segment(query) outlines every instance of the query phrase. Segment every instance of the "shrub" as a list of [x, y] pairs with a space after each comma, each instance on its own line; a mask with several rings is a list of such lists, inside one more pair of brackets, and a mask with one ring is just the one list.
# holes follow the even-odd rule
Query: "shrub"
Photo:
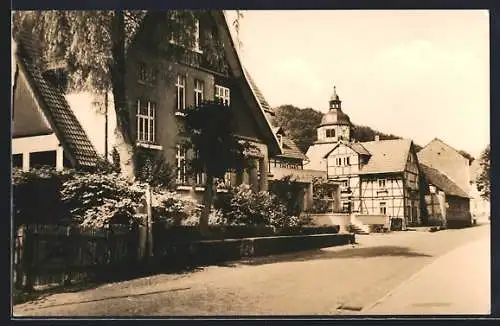
[[313, 199], [312, 208], [309, 209], [308, 212], [313, 213], [325, 213], [329, 212], [329, 199], [330, 185], [322, 178], [313, 178]]
[[286, 211], [287, 215], [292, 216], [298, 216], [301, 211], [300, 203], [302, 192], [302, 186], [294, 179], [290, 176], [286, 176], [281, 179], [270, 182], [270, 192], [275, 195], [282, 204], [286, 207]]
[[114, 223], [123, 224], [127, 224], [137, 222], [135, 219], [135, 211], [141, 202], [144, 193], [144, 189], [125, 178], [115, 173], [92, 173], [78, 172], [64, 182], [61, 189], [61, 200], [76, 221], [80, 224], [88, 226], [104, 227]]
[[157, 188], [153, 190], [152, 203], [153, 219], [155, 223], [159, 223], [166, 227], [184, 225], [197, 225], [199, 220], [200, 206], [195, 200], [188, 197], [184, 197], [174, 192], [162, 190]]
[[64, 181], [72, 176], [73, 171], [65, 171], [59, 172], [49, 167], [42, 167], [25, 172], [15, 167], [12, 172], [13, 196], [13, 213], [15, 228], [21, 224], [36, 223], [61, 223], [68, 215], [60, 200], [60, 190]]
[[254, 193], [248, 185], [241, 185], [235, 188], [230, 188], [227, 193], [218, 195], [214, 204], [214, 207], [222, 212], [224, 224], [231, 225], [261, 225], [277, 227], [283, 227], [299, 225], [300, 218], [288, 215], [286, 208], [275, 195], [263, 191]]

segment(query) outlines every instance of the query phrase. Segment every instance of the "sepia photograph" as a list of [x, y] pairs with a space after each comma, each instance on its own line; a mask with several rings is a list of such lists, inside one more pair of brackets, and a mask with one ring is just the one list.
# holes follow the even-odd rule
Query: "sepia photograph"
[[19, 319], [66, 317], [91, 318], [204, 318], [307, 317], [484, 316], [491, 315], [490, 190], [490, 11], [481, 10], [11, 10], [11, 159], [12, 163], [11, 252], [11, 318]]

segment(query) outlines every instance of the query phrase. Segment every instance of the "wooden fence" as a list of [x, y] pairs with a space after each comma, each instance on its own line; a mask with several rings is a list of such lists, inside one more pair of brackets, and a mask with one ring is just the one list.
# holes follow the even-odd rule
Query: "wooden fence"
[[122, 271], [128, 271], [138, 263], [138, 229], [125, 226], [114, 226], [108, 229], [100, 229], [75, 226], [43, 225], [28, 225], [19, 227], [14, 240], [13, 280], [16, 287], [28, 290], [41, 286], [48, 286], [56, 284], [86, 281], [98, 278], [117, 277]]

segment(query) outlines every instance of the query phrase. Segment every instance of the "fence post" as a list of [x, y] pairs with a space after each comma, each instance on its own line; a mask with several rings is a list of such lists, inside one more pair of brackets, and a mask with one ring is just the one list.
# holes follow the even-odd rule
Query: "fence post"
[[24, 230], [24, 226], [20, 226], [16, 231], [14, 242], [14, 265], [16, 274], [14, 280], [16, 288], [21, 289], [23, 284], [23, 279], [24, 275], [23, 270], [23, 266], [22, 266], [24, 259], [23, 255], [24, 237], [25, 233]]
[[23, 227], [23, 244], [21, 252], [22, 261], [23, 278], [24, 278], [22, 287], [26, 291], [33, 291], [34, 265], [34, 236], [32, 228], [27, 225]]
[[71, 245], [72, 240], [73, 236], [72, 228], [69, 226], [67, 226], [66, 233], [66, 237], [64, 242], [63, 242], [65, 254], [65, 260], [66, 270], [64, 274], [63, 285], [67, 286], [71, 284], [71, 271], [70, 269], [72, 265], [72, 260], [75, 254], [76, 254], [74, 248], [77, 248], [77, 246]]
[[152, 221], [152, 199], [151, 188], [149, 184], [148, 184], [146, 190], [147, 188], [146, 195], [146, 207], [147, 219], [146, 223], [147, 227], [147, 249], [146, 254], [147, 260], [150, 260], [153, 255], [153, 242]]

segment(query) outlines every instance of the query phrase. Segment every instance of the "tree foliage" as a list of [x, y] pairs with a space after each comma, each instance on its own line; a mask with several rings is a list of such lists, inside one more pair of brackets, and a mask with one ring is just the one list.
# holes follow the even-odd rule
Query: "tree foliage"
[[206, 175], [205, 192], [203, 202], [204, 206], [200, 218], [200, 230], [203, 234], [208, 232], [208, 218], [213, 201], [214, 183], [214, 179], [223, 178], [226, 172], [232, 170], [240, 174], [245, 168], [249, 167], [249, 163], [245, 154], [256, 149], [247, 142], [239, 140], [234, 134], [233, 125], [234, 125], [232, 109], [228, 106], [218, 101], [206, 101], [198, 106], [185, 109], [184, 125], [186, 134], [189, 136], [190, 144], [196, 154], [191, 161], [191, 167], [193, 172], [204, 172]]
[[[127, 51], [135, 41], [145, 23], [145, 17], [162, 18], [165, 24], [150, 23], [145, 37], [141, 37], [140, 47], [150, 54], [169, 60], [188, 57], [196, 41], [195, 32], [196, 26], [195, 21], [203, 11], [179, 10], [164, 12], [154, 12], [127, 10], [97, 11], [44, 10], [46, 11], [13, 11], [13, 36], [16, 38], [23, 34], [31, 35], [30, 39], [39, 41], [40, 56], [38, 64], [43, 68], [46, 64], [55, 61], [62, 61], [66, 64], [68, 88], [72, 90], [85, 90], [97, 93], [112, 91], [117, 124], [118, 147], [121, 156], [122, 172], [131, 177], [135, 170], [133, 156], [136, 144], [132, 138], [132, 126], [129, 113], [131, 103], [127, 97], [125, 78], [127, 71], [126, 61]], [[202, 40], [207, 47], [205, 53], [208, 57], [206, 61], [213, 64], [217, 64], [223, 61], [222, 46], [211, 30], [202, 34]], [[170, 70], [160, 66], [160, 71], [164, 73], [167, 81]], [[242, 17], [239, 13], [235, 19], [236, 25]], [[171, 37], [175, 38], [175, 44], [170, 43]]]
[[490, 195], [490, 169], [491, 163], [490, 158], [491, 160], [490, 153], [490, 145], [488, 145], [482, 153], [480, 157], [480, 162], [481, 172], [478, 176], [476, 180], [477, 188], [480, 193], [481, 197], [489, 201]]
[[[275, 119], [275, 124], [282, 127], [286, 133], [297, 145], [304, 154], [317, 138], [317, 128], [321, 122], [324, 113], [310, 108], [301, 109], [292, 105], [282, 105], [275, 109], [276, 116]], [[382, 133], [367, 126], [353, 124], [351, 132], [351, 138], [361, 142], [372, 141], [375, 139], [375, 135], [379, 135], [381, 140], [392, 139], [398, 139], [402, 138], [395, 135]]]
[[305, 153], [310, 145], [316, 140], [316, 128], [320, 123], [324, 113], [311, 109], [312, 108], [301, 109], [292, 105], [282, 105], [275, 109], [276, 116], [275, 121], [276, 125], [282, 127], [289, 138], [293, 140], [302, 152]]

